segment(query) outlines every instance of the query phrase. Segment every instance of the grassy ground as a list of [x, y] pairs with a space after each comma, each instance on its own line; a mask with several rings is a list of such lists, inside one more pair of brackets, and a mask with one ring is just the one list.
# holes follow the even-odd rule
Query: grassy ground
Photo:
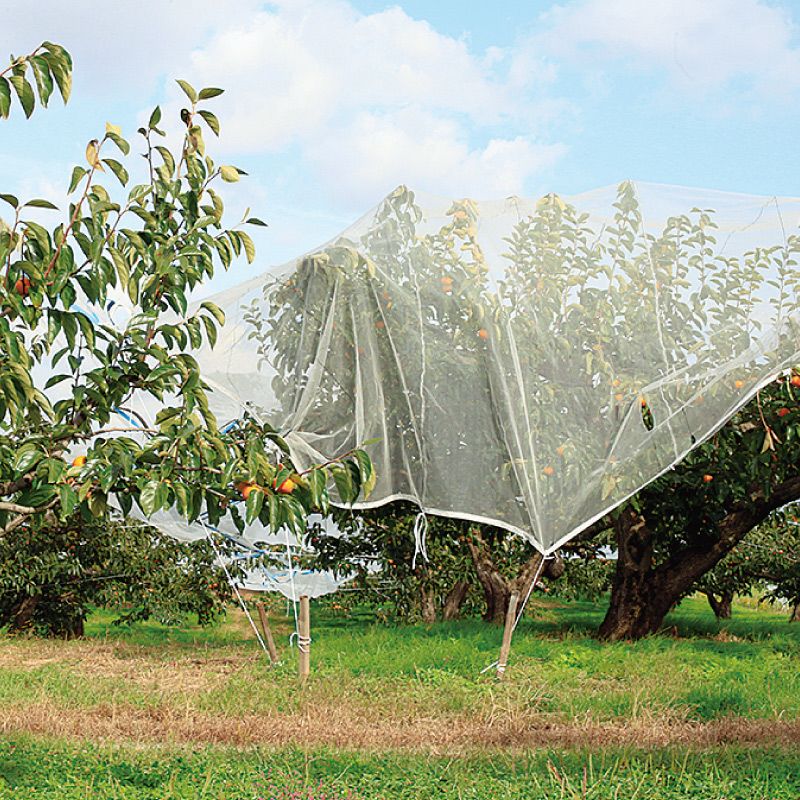
[[[66, 643], [0, 638], [0, 727], [4, 732], [0, 763], [0, 797], [76, 797], [341, 798], [351, 788], [357, 798], [475, 797], [799, 798], [800, 786], [800, 628], [770, 610], [736, 607], [733, 620], [718, 625], [702, 600], [686, 600], [669, 621], [670, 634], [631, 644], [600, 645], [592, 636], [603, 609], [590, 603], [540, 604], [516, 632], [507, 682], [501, 684], [479, 671], [496, 657], [501, 631], [477, 621], [399, 628], [376, 625], [365, 613], [344, 618], [313, 609], [312, 677], [303, 689], [297, 687], [293, 654], [283, 645], [284, 664], [267, 667], [241, 614], [214, 628], [113, 627], [102, 613], [90, 621], [87, 640]], [[283, 613], [272, 617], [279, 641], [285, 642], [291, 626]], [[297, 796], [288, 789], [321, 782], [326, 788]]]
[[366, 753], [324, 750], [233, 750], [213, 747], [199, 750], [122, 748], [13, 737], [0, 746], [0, 798], [46, 798], [73, 800], [88, 798], [212, 800], [432, 800], [632, 800], [797, 800], [800, 794], [797, 758], [779, 750], [727, 750], [698, 753], [672, 750], [649, 753], [638, 751], [572, 752], [537, 751], [522, 755], [473, 755], [456, 759], [397, 753]]

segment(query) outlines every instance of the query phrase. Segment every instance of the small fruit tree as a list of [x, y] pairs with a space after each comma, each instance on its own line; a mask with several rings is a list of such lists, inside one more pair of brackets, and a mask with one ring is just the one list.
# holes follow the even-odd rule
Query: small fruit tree
[[[220, 309], [207, 301], [189, 310], [189, 294], [221, 265], [226, 268], [241, 254], [251, 263], [256, 253], [245, 226], [265, 224], [246, 213], [238, 226], [226, 227], [218, 182], [236, 183], [244, 172], [233, 165], [218, 165], [206, 150], [205, 136], [219, 136], [221, 123], [207, 105], [224, 90], [210, 87], [198, 91], [184, 81], [178, 81], [187, 99], [179, 117], [185, 134], [177, 151], [168, 149], [158, 106], [138, 133], [141, 156], [132, 164], [131, 145], [113, 123], [85, 147], [85, 161], [74, 167], [68, 189], [73, 199], [61, 221], [41, 223], [42, 214], [59, 215], [55, 204], [46, 198], [23, 199], [0, 193], [8, 213], [0, 224], [0, 529], [3, 537], [43, 535], [49, 528], [105, 518], [112, 498], [125, 514], [136, 504], [147, 514], [175, 507], [189, 522], [205, 514], [211, 526], [230, 513], [239, 529], [256, 518], [274, 530], [285, 524], [301, 532], [311, 509], [328, 509], [328, 478], [336, 478], [340, 499], [351, 502], [372, 479], [372, 465], [364, 452], [354, 449], [337, 459], [297, 474], [283, 439], [273, 428], [247, 416], [223, 432], [209, 409], [208, 392], [191, 351], [205, 342], [213, 344], [224, 318]], [[65, 49], [47, 41], [29, 55], [15, 58], [0, 74], [0, 117], [14, 112], [14, 96], [27, 117], [35, 111], [36, 99], [45, 107], [57, 91], [66, 103], [71, 89], [72, 61]], [[137, 393], [164, 403], [150, 427], [121, 426], [114, 415]], [[123, 296], [130, 312], [123, 324], [103, 322], [102, 311]], [[251, 486], [241, 511], [242, 485]]]

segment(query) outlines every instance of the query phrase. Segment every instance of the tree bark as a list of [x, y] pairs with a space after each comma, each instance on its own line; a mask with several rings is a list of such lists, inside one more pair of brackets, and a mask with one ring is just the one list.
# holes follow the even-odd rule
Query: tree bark
[[444, 621], [451, 621], [458, 618], [469, 589], [469, 583], [465, 581], [458, 581], [450, 590], [445, 598], [442, 611], [442, 617]]
[[619, 513], [615, 526], [618, 554], [609, 609], [599, 629], [600, 638], [611, 640], [640, 638], [658, 629], [670, 606], [670, 602], [653, 582], [653, 535], [646, 522], [630, 506]]
[[719, 599], [710, 591], [705, 593], [709, 603], [717, 619], [730, 619], [732, 615], [732, 606], [733, 594], [726, 592], [722, 592]]
[[473, 561], [478, 579], [483, 590], [486, 607], [483, 616], [484, 620], [503, 625], [511, 591], [505, 579], [495, 566], [488, 548], [481, 534], [479, 529], [473, 529], [467, 541]]
[[28, 629], [31, 625], [32, 620], [35, 613], [41, 597], [39, 594], [22, 598], [11, 612], [10, 630], [20, 632]]
[[[490, 551], [479, 529], [472, 529], [468, 544], [478, 579], [483, 590], [486, 607], [483, 619], [504, 626], [506, 613], [512, 592], [517, 592], [522, 604], [527, 597], [532, 583], [538, 572], [543, 558], [537, 551], [525, 562], [515, 577], [510, 581], [505, 578], [495, 565]], [[552, 579], [560, 577], [565, 570], [562, 558], [549, 559], [545, 567], [540, 574], [540, 579], [545, 575]]]
[[678, 549], [664, 562], [656, 566], [653, 562], [653, 534], [644, 518], [628, 506], [619, 513], [615, 526], [618, 556], [609, 609], [599, 629], [600, 637], [607, 640], [636, 639], [658, 632], [667, 613], [688, 593], [699, 578], [715, 566], [754, 527], [762, 522], [775, 510], [800, 497], [800, 477], [795, 477], [775, 486], [768, 498], [760, 489], [752, 492], [748, 500], [738, 504], [717, 524], [716, 535], [696, 544]]
[[794, 605], [792, 613], [790, 617], [789, 622], [800, 622], [800, 599]]
[[423, 622], [427, 624], [431, 624], [436, 622], [436, 607], [434, 591], [423, 583], [420, 587], [420, 611]]

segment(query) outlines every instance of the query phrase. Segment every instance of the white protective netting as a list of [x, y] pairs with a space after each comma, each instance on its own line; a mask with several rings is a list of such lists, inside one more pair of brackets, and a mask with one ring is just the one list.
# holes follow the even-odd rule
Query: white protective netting
[[367, 507], [405, 497], [429, 512], [492, 523], [518, 533], [547, 554], [670, 467], [724, 423], [765, 382], [800, 360], [800, 201], [628, 182], [573, 197], [511, 198], [497, 202], [451, 201], [398, 189], [328, 245], [212, 298], [228, 316], [215, 348], [198, 353], [201, 369], [213, 388], [212, 407], [221, 421], [251, 413], [283, 430], [299, 467], [322, 461], [367, 442], [379, 476]]

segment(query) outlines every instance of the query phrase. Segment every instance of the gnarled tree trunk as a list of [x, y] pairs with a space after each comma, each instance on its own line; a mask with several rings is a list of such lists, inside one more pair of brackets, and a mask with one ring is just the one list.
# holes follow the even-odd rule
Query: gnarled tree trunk
[[768, 498], [760, 490], [754, 491], [747, 502], [740, 503], [717, 524], [716, 531], [703, 542], [678, 549], [664, 562], [656, 566], [653, 562], [653, 534], [644, 518], [629, 506], [619, 513], [615, 525], [618, 556], [609, 609], [599, 629], [600, 637], [608, 640], [637, 639], [658, 632], [667, 613], [689, 592], [696, 582], [738, 544], [750, 530], [762, 522], [775, 510], [800, 497], [800, 476], [775, 486]]
[[[495, 564], [489, 547], [478, 528], [473, 528], [468, 543], [478, 579], [483, 589], [486, 606], [484, 620], [503, 625], [511, 594], [515, 592], [519, 595], [521, 603], [527, 597], [532, 583], [538, 573], [543, 557], [537, 551], [525, 562], [515, 577], [509, 580], [501, 573]], [[565, 570], [562, 558], [549, 559], [539, 577], [555, 579], [561, 576]]]
[[12, 610], [9, 628], [15, 632], [20, 632], [30, 629], [34, 615], [41, 599], [41, 595], [34, 595], [32, 596], [26, 596], [19, 601]]
[[435, 594], [432, 588], [423, 583], [420, 587], [420, 612], [423, 622], [430, 624], [436, 622], [436, 609]]
[[791, 615], [789, 621], [792, 622], [800, 622], [800, 599], [795, 604]]
[[465, 581], [457, 581], [450, 590], [445, 598], [442, 610], [442, 617], [444, 621], [450, 621], [458, 618], [469, 589], [469, 583]]
[[709, 603], [717, 619], [730, 619], [732, 615], [732, 605], [733, 595], [728, 592], [722, 592], [718, 600], [713, 592], [705, 592]]

